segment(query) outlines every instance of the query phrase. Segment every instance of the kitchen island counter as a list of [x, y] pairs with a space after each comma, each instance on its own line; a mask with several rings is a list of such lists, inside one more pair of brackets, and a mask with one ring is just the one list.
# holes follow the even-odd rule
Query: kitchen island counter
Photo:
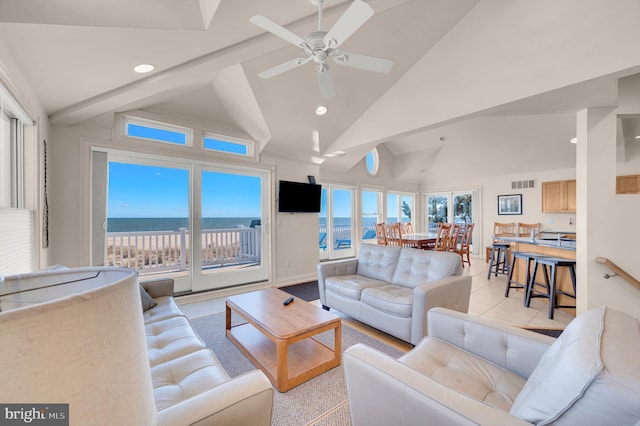
[[[576, 260], [576, 240], [563, 239], [551, 241], [547, 240], [538, 240], [532, 241], [530, 237], [510, 237], [500, 239], [511, 243], [510, 252], [522, 252], [535, 253], [547, 256], [567, 259]], [[573, 287], [570, 275], [567, 268], [559, 268], [557, 275], [557, 288], [564, 292], [573, 293]], [[518, 259], [514, 265], [513, 278], [521, 283], [525, 281], [526, 263], [524, 260]], [[558, 299], [558, 305], [575, 305], [576, 300], [567, 296], [559, 294]], [[544, 275], [540, 267], [536, 276], [536, 282], [544, 283]], [[564, 311], [575, 316], [575, 309], [567, 308], [560, 308]]]

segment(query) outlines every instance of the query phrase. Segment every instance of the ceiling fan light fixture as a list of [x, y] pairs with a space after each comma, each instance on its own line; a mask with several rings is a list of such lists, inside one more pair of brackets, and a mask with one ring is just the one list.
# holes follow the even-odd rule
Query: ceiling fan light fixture
[[315, 114], [319, 116], [321, 116], [325, 115], [328, 111], [328, 107], [325, 105], [318, 105], [315, 111]]
[[340, 65], [385, 74], [389, 73], [393, 65], [393, 61], [366, 55], [341, 52], [337, 51], [346, 40], [374, 15], [374, 11], [365, 0], [353, 0], [347, 9], [338, 19], [329, 31], [323, 31], [322, 26], [322, 6], [326, 0], [310, 0], [311, 4], [318, 8], [318, 30], [301, 37], [284, 27], [261, 15], [255, 15], [250, 18], [250, 22], [280, 38], [302, 49], [306, 57], [291, 60], [266, 70], [257, 75], [262, 78], [270, 78], [303, 65], [312, 61], [317, 64], [316, 77], [319, 81], [321, 94], [324, 99], [329, 99], [336, 95], [327, 62], [330, 59]]
[[570, 139], [570, 142], [573, 144], [577, 144], [577, 137], [574, 137]]
[[134, 67], [134, 71], [141, 74], [148, 73], [154, 70], [155, 66], [151, 64], [145, 64], [140, 64]]

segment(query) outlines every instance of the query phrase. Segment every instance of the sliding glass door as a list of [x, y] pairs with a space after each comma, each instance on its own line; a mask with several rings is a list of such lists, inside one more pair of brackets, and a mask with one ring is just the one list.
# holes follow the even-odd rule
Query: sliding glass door
[[322, 191], [320, 221], [319, 246], [320, 250], [320, 259], [336, 259], [348, 257], [355, 255], [355, 218], [354, 214], [355, 210], [355, 190], [349, 187], [329, 185], [322, 185]]
[[387, 196], [387, 224], [401, 222], [403, 225], [412, 221], [412, 213], [415, 195], [410, 194], [406, 194], [390, 192]]
[[93, 155], [92, 210], [92, 261], [94, 265], [108, 265], [129, 267], [137, 270], [139, 275], [167, 275], [174, 278], [177, 292], [198, 291], [269, 280], [269, 245], [262, 225], [269, 222], [269, 172], [265, 170], [207, 164], [191, 161], [142, 157], [134, 154], [96, 151]]
[[[479, 221], [479, 190], [466, 190], [466, 191], [431, 193], [425, 193], [426, 221], [426, 229], [433, 231], [437, 229], [438, 223], [444, 222], [453, 223], [468, 224], [472, 223], [477, 224]], [[477, 254], [479, 250], [477, 244], [473, 246], [473, 241], [480, 231], [478, 226], [475, 225], [472, 240], [471, 252]]]
[[375, 240], [376, 237], [374, 224], [383, 222], [382, 215], [383, 208], [382, 207], [382, 191], [370, 189], [368, 190], [363, 190], [361, 194], [361, 212], [362, 240]]
[[206, 168], [201, 171], [201, 219], [196, 223], [200, 226], [199, 233], [199, 269], [201, 276], [193, 290], [223, 287], [240, 283], [262, 281], [268, 278], [262, 244], [263, 238], [263, 176], [245, 171], [234, 173]]
[[176, 277], [188, 278], [191, 274], [188, 249], [191, 225], [189, 191], [190, 169], [183, 167], [172, 167], [158, 163], [148, 164], [127, 162], [123, 160], [108, 162], [107, 218], [106, 223], [106, 264], [110, 266], [121, 266], [137, 270], [142, 275], [169, 273]]

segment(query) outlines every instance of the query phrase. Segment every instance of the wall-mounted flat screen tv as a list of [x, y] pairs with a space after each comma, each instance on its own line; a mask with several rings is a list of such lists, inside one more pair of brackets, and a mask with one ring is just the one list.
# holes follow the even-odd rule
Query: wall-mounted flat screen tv
[[303, 213], [319, 213], [321, 201], [321, 185], [295, 182], [279, 180], [279, 197], [278, 212]]

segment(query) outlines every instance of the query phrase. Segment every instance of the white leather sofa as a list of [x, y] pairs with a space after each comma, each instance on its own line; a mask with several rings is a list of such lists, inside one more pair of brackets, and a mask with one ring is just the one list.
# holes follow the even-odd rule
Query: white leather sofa
[[462, 269], [460, 256], [455, 253], [430, 251], [410, 248], [361, 244], [358, 259], [352, 259], [324, 262], [317, 265], [318, 283], [321, 303], [326, 310], [333, 308], [358, 320], [410, 343], [415, 344], [427, 333], [427, 311], [433, 307], [444, 307], [466, 313], [468, 309], [471, 287], [471, 277], [461, 275]]
[[[214, 354], [199, 337], [172, 297], [174, 284], [172, 279], [160, 279], [140, 283], [153, 300], [150, 304], [154, 305], [143, 312], [155, 403], [157, 411], [158, 425], [259, 425], [270, 426], [274, 392], [270, 382], [260, 370], [255, 370], [231, 379]], [[143, 305], [150, 300], [141, 291]]]
[[581, 314], [570, 323], [558, 339], [517, 328], [507, 327], [467, 315], [439, 308], [429, 311], [429, 334], [416, 347], [397, 360], [362, 344], [349, 347], [343, 358], [353, 425], [411, 425], [428, 423], [432, 425], [548, 425], [640, 425], [640, 323], [637, 319], [615, 310], [602, 307]]
[[73, 425], [248, 425], [271, 426], [274, 390], [266, 376], [258, 369], [234, 378], [229, 377], [212, 351], [205, 346], [173, 299], [173, 279], [163, 279], [143, 283], [143, 291], [134, 270], [113, 267], [61, 268], [52, 270], [16, 275], [0, 278], [0, 402], [21, 404], [52, 403], [68, 404], [68, 417]]

